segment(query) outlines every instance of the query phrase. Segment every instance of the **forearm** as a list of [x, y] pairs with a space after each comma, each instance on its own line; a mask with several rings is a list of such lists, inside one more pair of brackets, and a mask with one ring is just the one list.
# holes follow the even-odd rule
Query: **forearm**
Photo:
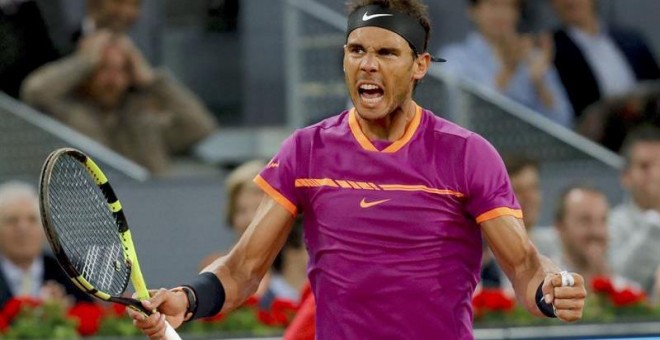
[[540, 254], [530, 240], [523, 225], [522, 221], [512, 217], [506, 216], [482, 223], [482, 229], [487, 241], [501, 268], [505, 273], [513, 285], [519, 303], [523, 305], [532, 313], [536, 315], [541, 315], [535, 300], [536, 291], [548, 273], [558, 272], [556, 266], [548, 259]]
[[538, 99], [542, 106], [547, 110], [555, 110], [555, 101], [554, 96], [552, 92], [545, 84], [542, 79], [532, 81], [535, 92]]
[[530, 253], [526, 259], [517, 267], [509, 277], [514, 287], [518, 301], [531, 313], [538, 316], [543, 316], [537, 305], [536, 296], [537, 290], [544, 280], [547, 274], [552, 273], [556, 273], [560, 271], [548, 258], [540, 254], [534, 248], [534, 253]]
[[23, 85], [21, 91], [21, 99], [27, 103], [38, 107], [44, 109], [55, 106], [66, 96], [70, 94], [90, 75], [93, 70], [94, 66], [92, 62], [83, 56], [75, 54], [71, 56], [64, 58], [41, 67], [28, 76]]
[[516, 72], [516, 67], [511, 67], [503, 66], [500, 70], [496, 76], [495, 81], [495, 85], [497, 90], [501, 92], [506, 92], [508, 88], [510, 83]]
[[239, 307], [246, 299], [255, 293], [263, 277], [267, 273], [275, 258], [284, 244], [293, 224], [294, 218], [286, 209], [267, 196], [261, 203], [252, 222], [229, 254], [218, 259], [202, 270], [202, 272], [212, 272], [218, 277], [224, 290], [224, 304], [221, 311], [227, 312]]

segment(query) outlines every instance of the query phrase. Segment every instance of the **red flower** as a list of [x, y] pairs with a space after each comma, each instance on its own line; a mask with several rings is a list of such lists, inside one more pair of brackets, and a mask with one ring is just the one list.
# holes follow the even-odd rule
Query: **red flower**
[[591, 284], [593, 291], [597, 293], [602, 293], [611, 294], [615, 292], [614, 286], [613, 286], [612, 282], [609, 277], [605, 276], [595, 276], [597, 277], [593, 277]]
[[39, 306], [41, 303], [41, 301], [30, 297], [23, 296], [21, 297], [15, 297], [10, 299], [5, 305], [3, 309], [0, 314], [7, 322], [10, 322], [18, 315], [22, 308], [33, 308]]
[[259, 301], [258, 297], [254, 296], [251, 296], [245, 301], [243, 305], [246, 306], [250, 307], [253, 306], [257, 306], [259, 302]]
[[9, 323], [0, 313], [0, 334], [5, 332], [9, 327]]
[[82, 302], [77, 304], [69, 310], [68, 315], [73, 318], [78, 320], [78, 334], [85, 336], [90, 336], [96, 333], [99, 327], [103, 312], [102, 308], [95, 303]]
[[201, 319], [202, 322], [207, 322], [211, 323], [214, 322], [218, 322], [222, 320], [224, 318], [225, 314], [221, 313], [219, 313], [214, 316], [209, 317]]
[[124, 305], [115, 303], [111, 303], [106, 310], [107, 314], [118, 317], [121, 317], [125, 315], [127, 307]]
[[260, 322], [266, 325], [270, 326], [274, 326], [278, 323], [277, 322], [273, 316], [267, 311], [262, 309], [260, 309], [257, 314], [257, 316]]
[[496, 289], [489, 289], [485, 288], [479, 293], [473, 297], [473, 307], [478, 311], [483, 309], [487, 310], [496, 311], [506, 311], [510, 310], [514, 308], [515, 304], [514, 300], [507, 296], [502, 290]]
[[645, 293], [626, 288], [620, 291], [616, 291], [612, 293], [610, 297], [612, 302], [615, 306], [620, 307], [631, 305], [638, 303], [644, 302], [646, 298]]

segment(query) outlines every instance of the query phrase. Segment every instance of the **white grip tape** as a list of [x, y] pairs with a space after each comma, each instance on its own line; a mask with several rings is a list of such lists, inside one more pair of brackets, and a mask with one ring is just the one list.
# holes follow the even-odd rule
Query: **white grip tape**
[[572, 287], [575, 283], [574, 278], [571, 274], [566, 271], [561, 271], [559, 274], [561, 275], [562, 285], [562, 287]]
[[165, 322], [166, 329], [165, 331], [165, 335], [163, 339], [166, 340], [181, 340], [181, 338], [171, 325], [166, 321]]

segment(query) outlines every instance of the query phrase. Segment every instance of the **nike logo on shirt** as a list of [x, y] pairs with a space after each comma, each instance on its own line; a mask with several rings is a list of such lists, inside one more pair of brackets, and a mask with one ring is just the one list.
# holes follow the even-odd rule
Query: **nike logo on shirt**
[[377, 200], [379, 201], [368, 202], [363, 198], [360, 203], [360, 207], [363, 208], [369, 208], [382, 203], [389, 201], [391, 199]]
[[380, 14], [368, 15], [368, 12], [365, 12], [362, 18], [363, 21], [368, 21], [374, 18], [388, 16], [394, 16], [391, 14]]

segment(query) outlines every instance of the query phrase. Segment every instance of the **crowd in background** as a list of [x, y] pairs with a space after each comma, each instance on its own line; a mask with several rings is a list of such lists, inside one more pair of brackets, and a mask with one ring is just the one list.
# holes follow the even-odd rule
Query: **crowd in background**
[[[589, 277], [610, 276], [619, 284], [645, 291], [651, 298], [660, 299], [660, 95], [658, 60], [642, 36], [636, 31], [606, 23], [599, 15], [595, 0], [550, 0], [561, 27], [538, 35], [518, 32], [524, 0], [470, 0], [467, 15], [475, 28], [464, 40], [442, 47], [437, 54], [449, 61], [440, 67], [453, 77], [466, 78], [497, 91], [556, 123], [587, 137], [622, 155], [625, 161], [620, 182], [630, 199], [612, 208], [602, 190], [585, 183], [566, 183], [560, 198], [544, 197], [540, 189], [539, 160], [503, 155], [517, 197], [522, 207], [525, 225], [538, 249], [563, 267]], [[44, 21], [34, 1], [0, 0], [0, 90], [120, 153], [157, 174], [167, 174], [173, 158], [188, 152], [194, 145], [217, 131], [217, 121], [199, 98], [176, 79], [176, 75], [149, 64], [127, 33], [140, 17], [141, 0], [86, 0], [86, 16], [72, 36], [73, 50], [56, 49], [50, 38]], [[42, 252], [43, 235], [40, 230], [35, 192], [23, 183], [7, 183], [0, 187], [0, 305], [13, 295], [25, 294], [39, 297], [84, 299], [64, 277], [52, 258]], [[305, 258], [301, 226], [296, 227], [258, 293], [268, 301], [275, 297], [284, 297], [298, 303], [305, 281]], [[255, 160], [236, 169], [227, 179], [227, 223], [239, 238], [253, 216], [262, 194], [250, 181], [267, 163]], [[508, 287], [507, 281], [485, 248], [482, 275], [482, 286]], [[537, 226], [541, 209], [555, 209], [552, 226]]]

